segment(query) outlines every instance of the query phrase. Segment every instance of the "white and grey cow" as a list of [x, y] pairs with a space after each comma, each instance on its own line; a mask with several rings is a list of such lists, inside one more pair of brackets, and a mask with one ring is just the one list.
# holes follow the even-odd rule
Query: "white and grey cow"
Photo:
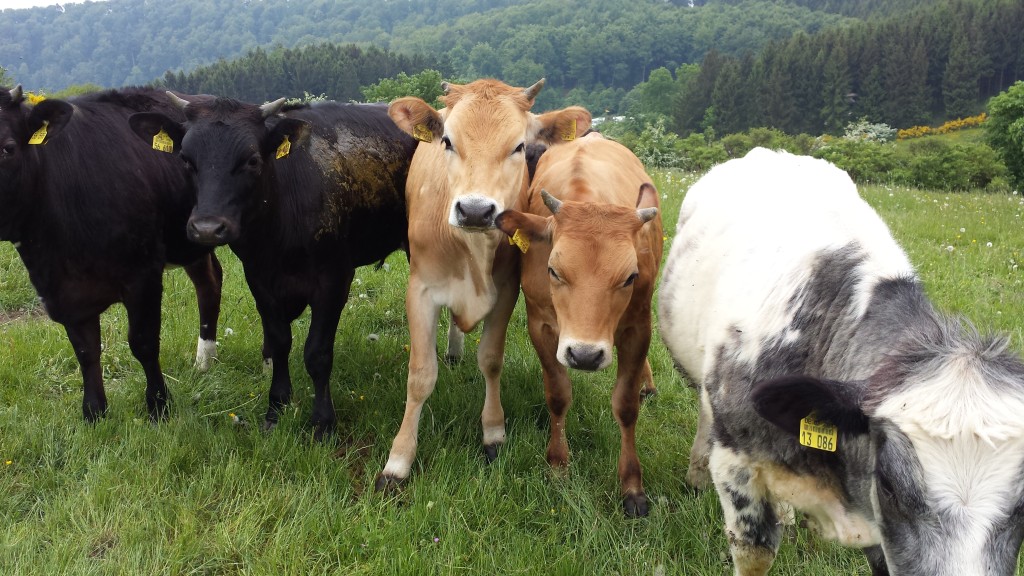
[[[691, 457], [691, 482], [709, 471], [721, 500], [736, 575], [766, 574], [779, 546], [784, 510], [794, 507], [824, 536], [864, 550], [874, 575], [1013, 575], [1024, 531], [1024, 366], [1003, 337], [983, 337], [965, 321], [941, 316], [929, 302], [909, 260], [878, 216], [861, 198], [847, 174], [825, 161], [757, 148], [745, 157], [717, 166], [691, 188], [684, 201], [659, 293], [660, 332], [681, 370], [700, 386], [700, 429]], [[838, 431], [801, 429], [801, 420], [810, 415]], [[813, 445], [833, 443], [834, 452], [805, 447], [798, 440], [806, 434]]]

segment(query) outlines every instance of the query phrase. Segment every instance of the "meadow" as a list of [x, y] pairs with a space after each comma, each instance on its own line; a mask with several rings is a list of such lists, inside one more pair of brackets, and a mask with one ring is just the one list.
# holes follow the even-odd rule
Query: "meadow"
[[[192, 370], [198, 322], [194, 294], [182, 270], [166, 272], [161, 360], [173, 398], [168, 420], [153, 426], [145, 413], [143, 373], [127, 347], [125, 312], [118, 305], [103, 315], [103, 367], [110, 406], [107, 416], [92, 426], [81, 419], [81, 373], [61, 327], [44, 317], [12, 246], [0, 244], [0, 570], [4, 574], [539, 574], [720, 575], [733, 573], [715, 492], [694, 492], [683, 481], [696, 420], [696, 393], [678, 376], [662, 343], [655, 337], [649, 354], [659, 394], [644, 403], [638, 425], [638, 448], [652, 509], [647, 519], [623, 518], [615, 469], [620, 437], [608, 401], [614, 372], [573, 373], [574, 401], [566, 423], [573, 461], [567, 476], [552, 475], [543, 457], [549, 427], [538, 363], [528, 338], [521, 299], [509, 330], [503, 388], [508, 438], [495, 463], [486, 464], [479, 446], [483, 383], [474, 363], [478, 332], [468, 335], [465, 361], [452, 367], [441, 364], [437, 387], [423, 414], [418, 456], [410, 481], [396, 494], [375, 493], [372, 486], [400, 423], [404, 403], [408, 335], [404, 319], [405, 255], [393, 254], [382, 269], [360, 268], [339, 328], [332, 387], [340, 427], [328, 441], [314, 442], [307, 420], [313, 394], [300, 357], [309, 315], [295, 322], [292, 361], [294, 400], [273, 432], [260, 431], [270, 379], [261, 369], [259, 321], [238, 263], [228, 250], [219, 250], [226, 272], [217, 364], [205, 375]], [[860, 191], [893, 228], [941, 310], [962, 313], [982, 327], [1010, 333], [1015, 350], [1024, 348], [1023, 200], [1020, 194], [942, 193], [869, 185]], [[821, 540], [801, 527], [789, 528], [772, 574], [870, 574], [861, 553]], [[670, 242], [680, 203], [695, 175], [663, 171], [654, 173]]]

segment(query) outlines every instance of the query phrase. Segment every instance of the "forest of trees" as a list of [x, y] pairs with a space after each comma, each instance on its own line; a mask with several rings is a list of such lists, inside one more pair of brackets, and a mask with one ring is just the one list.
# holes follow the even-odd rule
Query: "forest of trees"
[[537, 109], [580, 103], [594, 112], [663, 117], [668, 128], [679, 133], [727, 134], [765, 125], [794, 134], [838, 133], [852, 120], [865, 118], [903, 128], [981, 112], [987, 99], [1024, 76], [1024, 3], [1019, 0], [695, 0], [386, 0], [380, 1], [190, 0], [162, 3], [145, 0], [111, 0], [0, 13], [0, 28], [14, 32], [0, 36], [0, 66], [29, 89], [47, 91], [82, 82], [108, 86], [155, 82], [183, 91], [219, 94], [255, 101], [307, 93], [340, 100], [359, 99], [363, 87], [400, 73], [414, 74], [429, 68], [457, 81], [490, 75], [521, 86], [547, 78]]

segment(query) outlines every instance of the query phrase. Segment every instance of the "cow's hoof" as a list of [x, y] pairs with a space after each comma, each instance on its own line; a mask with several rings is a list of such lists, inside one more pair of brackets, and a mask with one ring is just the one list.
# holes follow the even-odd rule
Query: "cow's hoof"
[[497, 442], [492, 444], [484, 445], [483, 450], [485, 457], [486, 463], [489, 464], [496, 460], [498, 455], [498, 449], [500, 445]]
[[656, 396], [657, 396], [658, 392], [656, 388], [652, 387], [647, 387], [649, 388], [644, 388], [640, 390], [640, 397], [641, 401], [647, 400]]
[[462, 359], [462, 355], [456, 355], [446, 354], [444, 357], [444, 363], [449, 366], [453, 366], [459, 364]]
[[272, 420], [268, 418], [264, 420], [262, 427], [262, 432], [270, 432], [276, 428], [278, 423], [276, 420]]
[[624, 513], [626, 517], [631, 518], [646, 517], [649, 512], [649, 503], [648, 499], [644, 493], [638, 494], [631, 494], [624, 497], [623, 504]]
[[404, 483], [405, 483], [406, 479], [382, 473], [376, 478], [374, 488], [376, 492], [391, 493], [397, 492]]
[[90, 423], [94, 423], [100, 418], [105, 416], [107, 407], [105, 403], [98, 405], [91, 405], [83, 404], [83, 416], [86, 421]]

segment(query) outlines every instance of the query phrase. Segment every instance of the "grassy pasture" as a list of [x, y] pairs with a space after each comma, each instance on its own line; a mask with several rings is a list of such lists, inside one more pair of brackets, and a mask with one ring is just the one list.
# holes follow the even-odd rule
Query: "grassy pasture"
[[[154, 427], [145, 416], [143, 374], [128, 350], [124, 309], [116, 306], [103, 317], [103, 364], [110, 405], [108, 416], [94, 426], [81, 421], [81, 375], [61, 327], [39, 316], [32, 291], [10, 243], [0, 244], [0, 568], [4, 574], [732, 574], [717, 499], [713, 491], [694, 493], [682, 483], [696, 418], [696, 395], [677, 375], [661, 342], [655, 337], [650, 357], [660, 394], [642, 407], [637, 442], [652, 510], [647, 519], [628, 520], [622, 517], [615, 471], [619, 434], [608, 404], [612, 373], [574, 374], [575, 401], [566, 424], [573, 460], [568, 476], [552, 476], [544, 460], [548, 423], [538, 364], [526, 333], [522, 301], [510, 326], [503, 395], [509, 437], [496, 462], [486, 466], [479, 448], [483, 383], [474, 363], [477, 334], [468, 335], [466, 360], [452, 368], [441, 364], [438, 384], [421, 421], [419, 454], [411, 481], [396, 496], [373, 493], [373, 479], [384, 463], [403, 411], [408, 337], [404, 320], [405, 256], [389, 257], [386, 270], [361, 269], [342, 319], [331, 386], [340, 424], [335, 438], [316, 444], [306, 423], [312, 391], [299, 354], [309, 316], [296, 321], [292, 361], [295, 400], [273, 433], [259, 431], [270, 379], [261, 372], [259, 322], [236, 259], [226, 250], [219, 252], [227, 270], [218, 364], [206, 375], [192, 371], [197, 319], [192, 289], [181, 270], [166, 274], [162, 357], [173, 399], [169, 420]], [[1024, 339], [1024, 272], [1018, 269], [1024, 250], [1023, 202], [1019, 195], [941, 194], [869, 186], [861, 192], [880, 211], [908, 251], [941, 309], [963, 312], [982, 326], [1010, 332], [1017, 350]], [[869, 574], [861, 553], [825, 542], [798, 527], [789, 530], [772, 574]], [[656, 174], [670, 240], [680, 203], [694, 176], [664, 172]]]

